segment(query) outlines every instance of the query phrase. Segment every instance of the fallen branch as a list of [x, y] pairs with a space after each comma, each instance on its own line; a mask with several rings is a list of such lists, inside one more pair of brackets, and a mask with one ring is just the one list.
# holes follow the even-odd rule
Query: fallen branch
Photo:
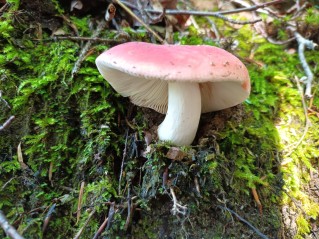
[[221, 209], [226, 210], [235, 216], [242, 222], [244, 223], [251, 229], [259, 236], [264, 239], [270, 239], [267, 236], [262, 233], [250, 223], [246, 220], [243, 218], [238, 214], [232, 210], [226, 207], [220, 206], [218, 204], [217, 208], [218, 207]]
[[13, 239], [24, 239], [24, 237], [22, 237], [12, 225], [10, 225], [7, 219], [2, 211], [0, 211], [0, 225], [3, 229], [8, 237], [9, 237]]
[[4, 130], [5, 129], [8, 127], [9, 127], [9, 126], [15, 118], [15, 116], [11, 116], [1, 127], [0, 125], [0, 131]]
[[298, 44], [298, 53], [299, 59], [303, 68], [305, 72], [306, 76], [305, 80], [302, 82], [304, 83], [306, 87], [305, 91], [305, 95], [307, 98], [311, 98], [312, 96], [311, 91], [312, 83], [314, 76], [308, 64], [304, 55], [305, 47], [306, 47], [311, 50], [315, 50], [313, 49], [318, 45], [314, 43], [314, 42], [304, 38], [296, 31], [294, 33], [295, 38], [296, 37]]

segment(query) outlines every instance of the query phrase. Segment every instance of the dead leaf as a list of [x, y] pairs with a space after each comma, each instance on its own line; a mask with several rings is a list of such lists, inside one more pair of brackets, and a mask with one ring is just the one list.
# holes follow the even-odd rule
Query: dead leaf
[[22, 169], [25, 170], [29, 168], [24, 162], [23, 159], [22, 151], [21, 146], [21, 142], [20, 142], [17, 148], [18, 161]]
[[77, 216], [76, 225], [79, 221], [81, 216], [81, 212], [82, 204], [83, 196], [85, 184], [84, 180], [82, 183], [81, 181], [81, 184], [79, 194], [78, 203], [77, 212]]
[[79, 0], [73, 0], [71, 3], [70, 11], [72, 12], [74, 8], [75, 9], [81, 10], [83, 7], [83, 3]]
[[48, 174], [49, 180], [51, 183], [52, 185], [52, 181], [53, 169], [53, 162], [50, 162], [49, 171], [49, 176]]
[[187, 155], [186, 153], [182, 151], [177, 147], [171, 147], [168, 152], [167, 151], [166, 157], [172, 160], [176, 160], [179, 161], [186, 157]]

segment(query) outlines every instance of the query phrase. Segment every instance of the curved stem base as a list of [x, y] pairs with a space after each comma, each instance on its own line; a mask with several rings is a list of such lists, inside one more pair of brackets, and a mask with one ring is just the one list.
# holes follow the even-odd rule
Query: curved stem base
[[186, 145], [190, 145], [193, 141], [195, 137], [197, 130], [201, 113], [201, 95], [198, 83], [186, 83], [170, 82], [168, 86], [168, 110], [165, 118], [158, 128], [158, 135], [160, 140], [166, 141], [170, 141], [174, 144], [179, 146]]

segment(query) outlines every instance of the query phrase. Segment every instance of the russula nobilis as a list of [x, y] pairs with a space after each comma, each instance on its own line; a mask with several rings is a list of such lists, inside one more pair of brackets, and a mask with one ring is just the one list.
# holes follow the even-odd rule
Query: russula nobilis
[[106, 51], [96, 58], [96, 63], [99, 71], [115, 90], [123, 96], [130, 98], [131, 102], [139, 106], [148, 107], [167, 115], [158, 128], [159, 140], [170, 141], [176, 145], [190, 145], [194, 140], [197, 130], [201, 113], [220, 110], [234, 106], [242, 102], [250, 95], [250, 80], [248, 72], [245, 66], [238, 58], [226, 51], [217, 47], [202, 45], [198, 46], [180, 45], [158, 45], [140, 42], [131, 42], [118, 45]]

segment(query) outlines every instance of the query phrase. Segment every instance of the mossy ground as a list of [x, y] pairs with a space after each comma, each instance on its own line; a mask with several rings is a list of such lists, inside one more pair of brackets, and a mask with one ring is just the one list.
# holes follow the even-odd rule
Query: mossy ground
[[[317, 232], [319, 207], [318, 196], [318, 144], [319, 140], [317, 108], [319, 104], [315, 81], [312, 111], [308, 115], [310, 122], [307, 133], [299, 145], [295, 144], [301, 138], [307, 126], [301, 95], [294, 78], [304, 76], [297, 54], [286, 54], [287, 46], [277, 46], [267, 42], [255, 33], [253, 28], [247, 25], [236, 31], [223, 25], [222, 21], [217, 21], [223, 34], [240, 41], [236, 52], [248, 66], [252, 82], [252, 95], [241, 105], [219, 112], [203, 114], [194, 146], [179, 149], [183, 156], [178, 160], [169, 160], [170, 145], [157, 143], [154, 132], [163, 116], [150, 110], [134, 107], [125, 99], [116, 94], [99, 74], [94, 63], [96, 56], [110, 46], [103, 44], [93, 44], [78, 73], [72, 78], [71, 72], [84, 43], [50, 39], [50, 35], [59, 27], [71, 35], [76, 28], [81, 36], [91, 36], [93, 31], [89, 27], [90, 16], [70, 17], [74, 27], [59, 17], [65, 11], [57, 1], [44, 1], [45, 5], [28, 5], [26, 1], [12, 1], [12, 6], [1, 16], [0, 35], [0, 87], [2, 94], [0, 122], [4, 122], [11, 115], [17, 116], [11, 126], [0, 133], [1, 156], [0, 161], [0, 208], [22, 235], [28, 238], [72, 238], [83, 227], [82, 238], [92, 238], [114, 205], [115, 213], [112, 222], [102, 234], [106, 238], [258, 238], [257, 234], [226, 209], [231, 209], [270, 238], [312, 238]], [[174, 38], [185, 44], [218, 44], [203, 37], [192, 27], [186, 37], [175, 34]], [[170, 187], [174, 189], [178, 201], [188, 209], [186, 214], [171, 215], [173, 205]], [[318, 51], [307, 51], [306, 56], [316, 76], [319, 72], [316, 66], [319, 55]], [[131, 40], [149, 40], [148, 34], [128, 30]], [[144, 138], [148, 132], [154, 140], [147, 150]], [[80, 185], [85, 182], [81, 206], [78, 210]], [[114, 38], [115, 32], [106, 30], [101, 37]], [[253, 61], [245, 61], [255, 48]], [[257, 192], [260, 202], [252, 196]], [[310, 11], [309, 18], [314, 25], [313, 18]], [[132, 209], [128, 217], [128, 204]], [[46, 24], [48, 19], [52, 20], [50, 24]], [[18, 156], [19, 149], [23, 155]]]

